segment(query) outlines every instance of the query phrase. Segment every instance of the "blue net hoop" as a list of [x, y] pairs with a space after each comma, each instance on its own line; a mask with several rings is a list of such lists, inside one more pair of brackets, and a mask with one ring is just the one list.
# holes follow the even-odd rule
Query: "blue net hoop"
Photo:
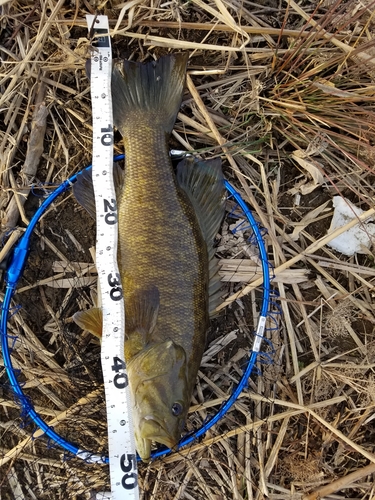
[[[4, 297], [1, 309], [0, 327], [2, 351], [5, 369], [16, 400], [21, 407], [22, 415], [33, 422], [49, 439], [69, 453], [90, 463], [101, 463], [108, 464], [110, 460], [107, 456], [96, 454], [88, 450], [84, 450], [62, 437], [39, 416], [29, 398], [25, 395], [17, 378], [18, 371], [13, 367], [8, 340], [13, 338], [7, 331], [7, 321], [11, 314], [11, 301], [16, 289], [18, 281], [21, 277], [29, 255], [30, 239], [37, 223], [47, 209], [60, 195], [69, 190], [76, 181], [78, 172], [66, 180], [51, 193], [41, 205], [32, 218], [22, 237], [14, 248], [12, 260], [6, 272]], [[209, 418], [198, 430], [183, 437], [177, 446], [177, 450], [195, 441], [203, 435], [225, 415], [235, 402], [247, 384], [258, 356], [265, 329], [265, 325], [271, 300], [270, 267], [261, 231], [251, 212], [240, 195], [229, 182], [225, 180], [225, 186], [229, 194], [228, 198], [233, 199], [242, 210], [248, 220], [258, 247], [263, 276], [263, 294], [257, 328], [254, 334], [254, 342], [249, 354], [249, 359], [240, 381], [234, 388], [231, 395], [223, 403], [214, 415]], [[152, 453], [151, 458], [155, 459], [171, 452], [168, 448], [162, 447]], [[114, 157], [114, 161], [124, 160], [124, 155], [118, 155]], [[85, 169], [91, 169], [91, 165]]]

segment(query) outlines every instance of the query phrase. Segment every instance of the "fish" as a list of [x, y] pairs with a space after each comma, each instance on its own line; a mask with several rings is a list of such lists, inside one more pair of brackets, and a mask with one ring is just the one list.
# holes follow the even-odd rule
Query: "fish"
[[[184, 428], [205, 345], [210, 316], [220, 301], [221, 285], [214, 245], [225, 211], [225, 189], [220, 159], [204, 160], [187, 156], [174, 169], [170, 158], [168, 143], [181, 103], [184, 90], [188, 53], [177, 53], [146, 63], [123, 61], [121, 65], [115, 65], [112, 74], [112, 92], [114, 125], [123, 137], [125, 153], [125, 171], [116, 165], [114, 172], [118, 212], [118, 263], [124, 294], [125, 312], [124, 352], [131, 395], [136, 448], [141, 460], [149, 461], [154, 444], [161, 444], [172, 450], [176, 448]], [[75, 198], [95, 217], [95, 203], [90, 172], [82, 171], [73, 187]], [[100, 307], [74, 313], [73, 319], [81, 328], [101, 337], [102, 317]]]

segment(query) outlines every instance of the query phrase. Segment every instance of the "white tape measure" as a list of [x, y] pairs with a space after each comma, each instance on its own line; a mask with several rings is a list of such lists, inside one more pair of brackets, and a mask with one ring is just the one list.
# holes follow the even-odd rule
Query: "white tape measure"
[[117, 263], [117, 245], [118, 233], [116, 196], [113, 181], [113, 127], [111, 85], [112, 59], [108, 20], [107, 16], [86, 15], [90, 35], [95, 37], [93, 42], [94, 48], [91, 58], [91, 88], [93, 127], [93, 149], [92, 176], [95, 196], [97, 233], [96, 240], [96, 263], [102, 296], [103, 328], [101, 359], [105, 390], [108, 428], [108, 439], [112, 500], [138, 499], [139, 495], [136, 457], [131, 405], [131, 399], [124, 357], [124, 341], [125, 319], [123, 293]]

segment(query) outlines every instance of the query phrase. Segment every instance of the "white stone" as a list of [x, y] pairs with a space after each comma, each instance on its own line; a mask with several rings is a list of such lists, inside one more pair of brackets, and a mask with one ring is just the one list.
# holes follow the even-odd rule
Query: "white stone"
[[[375, 225], [368, 221], [357, 224], [357, 225], [333, 239], [326, 244], [335, 250], [348, 256], [352, 256], [356, 253], [364, 253], [364, 247], [368, 249], [375, 240]], [[334, 212], [329, 231], [329, 233], [343, 226], [352, 220], [357, 216], [362, 214], [363, 210], [357, 207], [347, 199], [336, 195], [333, 199]]]

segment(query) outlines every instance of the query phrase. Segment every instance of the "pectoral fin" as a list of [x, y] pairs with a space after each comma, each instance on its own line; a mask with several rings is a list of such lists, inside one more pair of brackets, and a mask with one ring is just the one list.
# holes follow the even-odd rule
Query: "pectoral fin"
[[[147, 337], [154, 330], [157, 321], [160, 301], [159, 292], [158, 287], [154, 286], [147, 289], [142, 289], [135, 291], [132, 295], [126, 302], [126, 328], [127, 332], [138, 331], [144, 331]], [[145, 338], [145, 343], [148, 341]]]
[[74, 322], [84, 330], [88, 331], [101, 339], [102, 335], [102, 310], [99, 308], [93, 308], [84, 311], [80, 311], [74, 314], [73, 317]]
[[126, 300], [125, 305], [126, 310], [125, 314], [126, 322], [125, 355], [126, 360], [130, 360], [147, 346], [151, 334], [155, 328], [158, 316], [159, 306], [159, 292], [156, 286], [148, 289], [141, 289], [136, 291]]

